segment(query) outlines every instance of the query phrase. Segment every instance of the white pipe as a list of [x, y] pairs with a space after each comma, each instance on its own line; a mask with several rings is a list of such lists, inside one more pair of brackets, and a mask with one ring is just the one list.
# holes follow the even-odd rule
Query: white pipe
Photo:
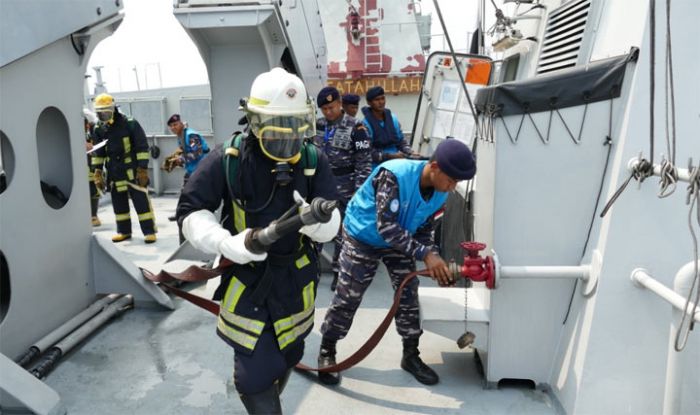
[[[678, 181], [686, 182], [690, 181], [690, 169], [678, 168], [676, 166]], [[635, 157], [630, 160], [627, 167], [630, 172], [634, 171], [637, 167], [640, 162], [640, 159]], [[661, 175], [661, 164], [653, 164], [653, 175], [660, 177]]]
[[[686, 304], [686, 298], [675, 292], [656, 280], [643, 269], [639, 268], [634, 270], [633, 270], [630, 277], [635, 284], [636, 285], [650, 290], [671, 304], [674, 308], [682, 311]], [[695, 322], [700, 322], [700, 309], [695, 304], [691, 302], [687, 311], [688, 315], [692, 317]], [[682, 272], [685, 267], [679, 271], [679, 275]]]
[[[673, 415], [681, 413], [681, 393], [683, 386], [683, 373], [684, 369], [692, 359], [688, 356], [688, 352], [682, 353], [676, 351], [676, 342], [678, 330], [687, 327], [687, 319], [685, 324], [681, 327], [682, 310], [674, 307], [672, 310], [672, 317], [670, 329], [667, 359], [667, 367], [663, 407], [663, 415]], [[695, 268], [692, 261], [680, 268], [674, 279], [674, 291], [681, 296], [685, 296], [689, 294], [695, 275]], [[698, 390], [698, 378], [695, 376], [696, 387], [688, 390]], [[695, 314], [695, 322], [700, 314], [700, 309]]]
[[550, 279], [577, 279], [588, 280], [590, 273], [590, 265], [583, 265], [579, 266], [500, 266], [500, 278], [507, 279], [527, 278]]

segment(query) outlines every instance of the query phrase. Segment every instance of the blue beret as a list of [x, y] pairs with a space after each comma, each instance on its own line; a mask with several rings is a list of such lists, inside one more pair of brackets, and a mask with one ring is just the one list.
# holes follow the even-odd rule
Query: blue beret
[[342, 103], [345, 104], [355, 105], [359, 105], [360, 98], [358, 95], [352, 94], [344, 94], [342, 97]]
[[469, 148], [461, 141], [454, 139], [447, 139], [438, 145], [434, 153], [434, 158], [438, 165], [441, 171], [454, 180], [467, 180], [472, 178], [476, 172], [476, 165], [474, 157]]
[[331, 86], [327, 86], [327, 87], [322, 88], [317, 97], [317, 104], [319, 108], [326, 104], [330, 103], [340, 98], [340, 93], [336, 88]]
[[171, 115], [166, 124], [169, 126], [171, 124], [178, 121], [181, 121], [181, 117], [178, 113]]
[[380, 96], [385, 95], [385, 91], [384, 90], [381, 86], [374, 86], [367, 91], [366, 96], [366, 101], [370, 101]]

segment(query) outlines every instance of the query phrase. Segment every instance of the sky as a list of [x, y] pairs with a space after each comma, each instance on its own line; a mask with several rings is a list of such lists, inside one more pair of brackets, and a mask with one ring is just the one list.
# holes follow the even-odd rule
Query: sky
[[[172, 13], [174, 0], [123, 0], [125, 17], [114, 35], [104, 40], [95, 48], [88, 65], [88, 88], [91, 93], [94, 87], [95, 74], [92, 68], [96, 66], [103, 66], [102, 76], [108, 91], [115, 92], [185, 85], [207, 84], [208, 80], [205, 66], [196, 47]], [[477, 6], [477, 0], [440, 0], [439, 5], [454, 47], [457, 51], [464, 50], [467, 46], [467, 33], [474, 30]], [[446, 49], [442, 29], [436, 14], [433, 13], [432, 32], [433, 36], [432, 45], [433, 49]], [[424, 15], [433, 12], [433, 0], [422, 0], [420, 4]], [[317, 0], [321, 1], [341, 1], [339, 0]]]

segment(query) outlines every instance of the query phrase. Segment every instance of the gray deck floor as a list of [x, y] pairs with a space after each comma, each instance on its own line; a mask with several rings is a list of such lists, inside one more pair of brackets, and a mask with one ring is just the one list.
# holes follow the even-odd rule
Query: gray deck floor
[[[48, 376], [45, 382], [60, 394], [70, 415], [120, 414], [245, 414], [232, 381], [233, 351], [215, 335], [215, 316], [177, 298], [175, 311], [137, 308], [126, 312], [101, 329], [75, 350]], [[400, 368], [401, 341], [392, 326], [373, 353], [357, 366], [344, 372], [342, 384], [337, 387], [327, 387], [316, 382], [315, 377], [294, 372], [282, 397], [283, 410], [288, 414], [551, 414], [557, 413], [549, 396], [544, 392], [523, 387], [502, 387], [498, 389], [484, 389], [482, 377], [478, 373], [473, 352], [458, 349], [454, 339], [425, 332], [421, 339], [421, 356], [441, 377], [440, 383], [430, 387], [420, 384]], [[134, 239], [118, 245], [137, 265], [156, 271], [177, 246], [177, 227], [166, 219], [174, 210], [177, 199], [173, 196], [154, 198], [160, 240], [154, 245], [145, 245], [135, 222]], [[366, 295], [347, 339], [339, 343], [339, 358], [348, 356], [364, 342], [382, 319], [390, 304], [392, 292], [385, 270], [381, 268]], [[303, 362], [314, 366], [320, 341], [319, 327], [330, 301], [330, 277], [324, 274], [319, 285], [315, 329], [307, 339]], [[108, 204], [102, 204], [99, 215], [104, 225], [94, 230], [108, 237], [115, 232], [114, 216]], [[188, 288], [193, 292], [204, 295], [211, 293], [218, 280], [212, 280], [207, 284]], [[432, 284], [424, 279], [421, 284]]]

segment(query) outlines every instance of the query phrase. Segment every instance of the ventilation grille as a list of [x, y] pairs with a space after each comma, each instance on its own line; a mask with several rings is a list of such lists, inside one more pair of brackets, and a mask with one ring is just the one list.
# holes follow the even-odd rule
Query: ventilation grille
[[553, 11], [549, 16], [543, 42], [537, 73], [541, 74], [575, 66], [577, 61], [592, 0], [574, 0]]

